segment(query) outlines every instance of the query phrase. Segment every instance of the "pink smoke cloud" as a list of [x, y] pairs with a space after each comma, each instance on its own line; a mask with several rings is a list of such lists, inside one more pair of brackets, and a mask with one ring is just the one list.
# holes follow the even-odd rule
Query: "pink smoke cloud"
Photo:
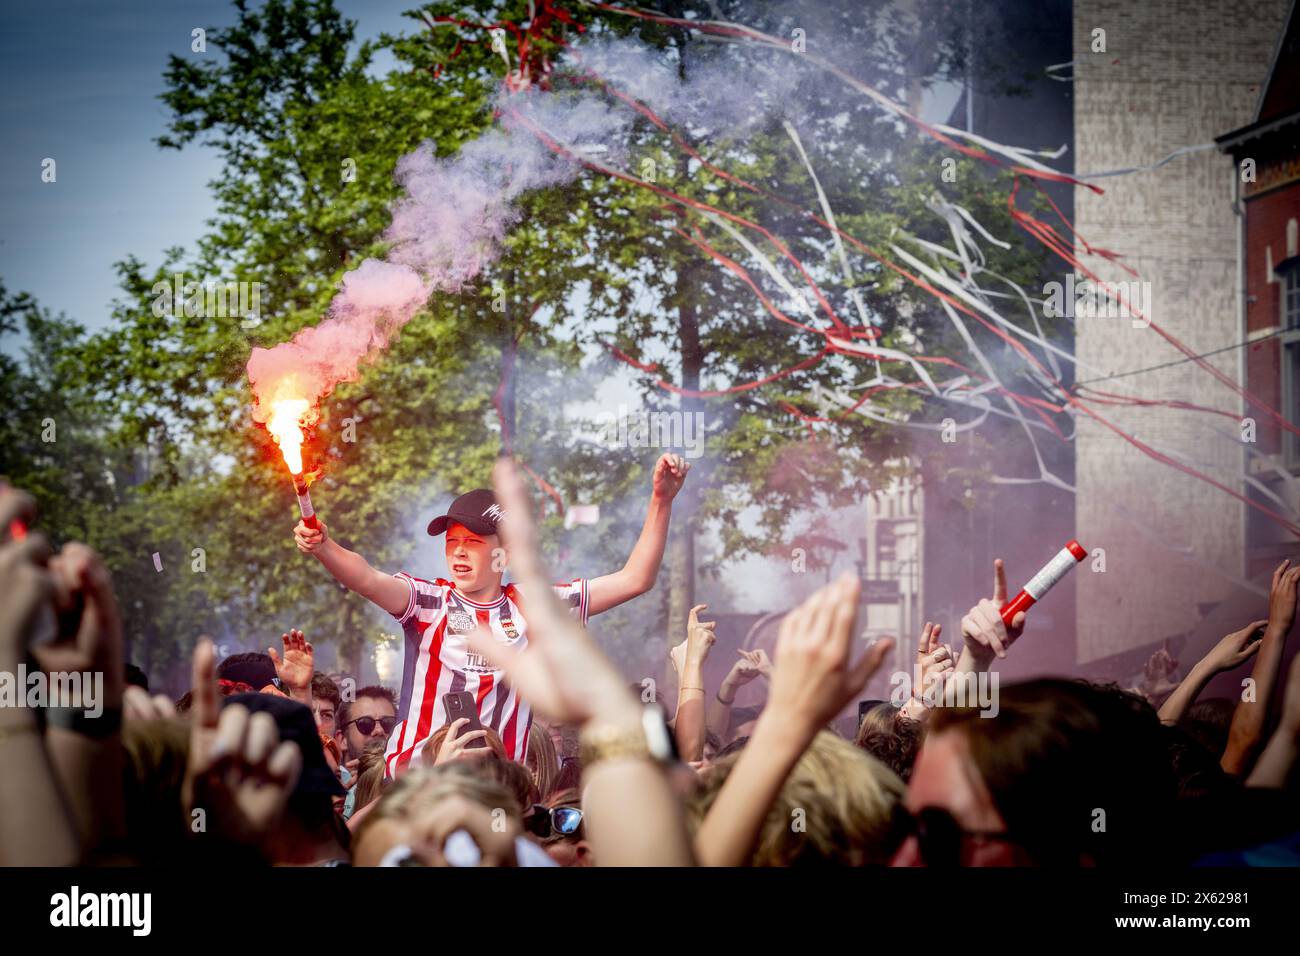
[[[317, 326], [302, 329], [289, 341], [268, 349], [254, 348], [246, 369], [255, 399], [254, 420], [265, 423], [275, 400], [290, 396], [307, 398], [313, 410], [341, 382], [357, 379], [362, 363], [375, 359], [436, 291], [459, 292], [497, 258], [508, 230], [520, 217], [515, 202], [525, 192], [570, 181], [578, 175], [581, 164], [551, 150], [530, 133], [497, 126], [465, 145], [452, 157], [437, 157], [434, 144], [427, 141], [397, 162], [394, 176], [405, 192], [392, 206], [392, 221], [383, 238], [391, 245], [385, 260], [368, 259], [346, 276], [325, 317]], [[628, 120], [588, 95], [562, 97], [535, 91], [509, 97], [511, 107], [569, 144], [617, 142], [626, 136]]]
[[256, 402], [253, 413], [256, 421], [265, 423], [276, 400], [293, 396], [307, 399], [312, 409], [340, 382], [357, 379], [362, 362], [386, 348], [392, 339], [428, 299], [431, 288], [412, 268], [368, 258], [355, 270], [346, 274], [326, 318], [317, 325], [301, 329], [291, 340], [268, 349], [254, 347], [246, 368]]

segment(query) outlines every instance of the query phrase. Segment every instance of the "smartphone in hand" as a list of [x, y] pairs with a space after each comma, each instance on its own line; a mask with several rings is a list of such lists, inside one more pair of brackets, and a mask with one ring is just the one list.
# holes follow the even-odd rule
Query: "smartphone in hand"
[[[470, 722], [460, 729], [459, 736], [484, 729], [480, 721], [476, 702], [474, 697], [468, 690], [445, 694], [443, 698], [449, 724], [466, 717]], [[485, 738], [478, 738], [466, 744], [466, 749], [481, 749], [489, 746]]]

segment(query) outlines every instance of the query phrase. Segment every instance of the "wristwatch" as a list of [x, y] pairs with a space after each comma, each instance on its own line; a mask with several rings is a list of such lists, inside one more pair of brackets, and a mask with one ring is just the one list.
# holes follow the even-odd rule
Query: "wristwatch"
[[593, 724], [582, 729], [579, 736], [581, 765], [584, 771], [602, 761], [617, 759], [647, 759], [660, 764], [668, 764], [676, 758], [674, 743], [662, 710], [658, 705], [651, 704], [642, 709], [640, 725], [620, 724]]

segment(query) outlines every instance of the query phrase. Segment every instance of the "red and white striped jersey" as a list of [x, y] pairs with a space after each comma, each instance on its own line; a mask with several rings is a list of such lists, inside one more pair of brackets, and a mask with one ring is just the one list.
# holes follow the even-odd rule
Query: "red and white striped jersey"
[[[386, 774], [390, 777], [400, 774], [418, 757], [432, 736], [448, 722], [443, 695], [467, 690], [475, 696], [482, 725], [498, 732], [511, 759], [521, 762], [526, 758], [532, 716], [530, 707], [505, 680], [504, 673], [469, 648], [467, 639], [480, 623], [490, 629], [499, 641], [521, 649], [527, 645], [527, 632], [520, 591], [512, 584], [506, 585], [500, 598], [489, 604], [472, 601], [444, 578], [430, 582], [400, 571], [396, 576], [410, 585], [410, 598], [404, 613], [395, 616], [404, 629], [403, 681], [399, 700], [398, 721], [388, 739], [385, 757]], [[585, 626], [588, 615], [588, 583], [585, 578], [554, 586], [557, 594]]]

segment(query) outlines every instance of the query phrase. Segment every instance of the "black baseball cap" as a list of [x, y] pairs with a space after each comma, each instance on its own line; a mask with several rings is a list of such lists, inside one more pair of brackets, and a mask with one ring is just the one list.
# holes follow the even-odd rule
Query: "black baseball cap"
[[268, 712], [276, 722], [281, 741], [290, 741], [298, 747], [302, 755], [302, 770], [294, 790], [295, 794], [326, 794], [330, 796], [343, 796], [347, 792], [327, 763], [316, 724], [311, 709], [298, 701], [272, 694], [247, 693], [232, 695], [221, 700], [223, 707], [236, 703], [244, 705], [250, 712]]
[[256, 692], [270, 684], [279, 689], [281, 685], [274, 662], [268, 654], [257, 652], [232, 655], [221, 662], [216, 669], [216, 676], [220, 679], [249, 684]]
[[458, 523], [477, 534], [497, 534], [498, 523], [504, 516], [492, 491], [487, 489], [477, 489], [458, 496], [452, 504], [445, 515], [435, 517], [430, 523], [427, 530], [429, 535], [436, 536], [443, 534], [451, 523]]

